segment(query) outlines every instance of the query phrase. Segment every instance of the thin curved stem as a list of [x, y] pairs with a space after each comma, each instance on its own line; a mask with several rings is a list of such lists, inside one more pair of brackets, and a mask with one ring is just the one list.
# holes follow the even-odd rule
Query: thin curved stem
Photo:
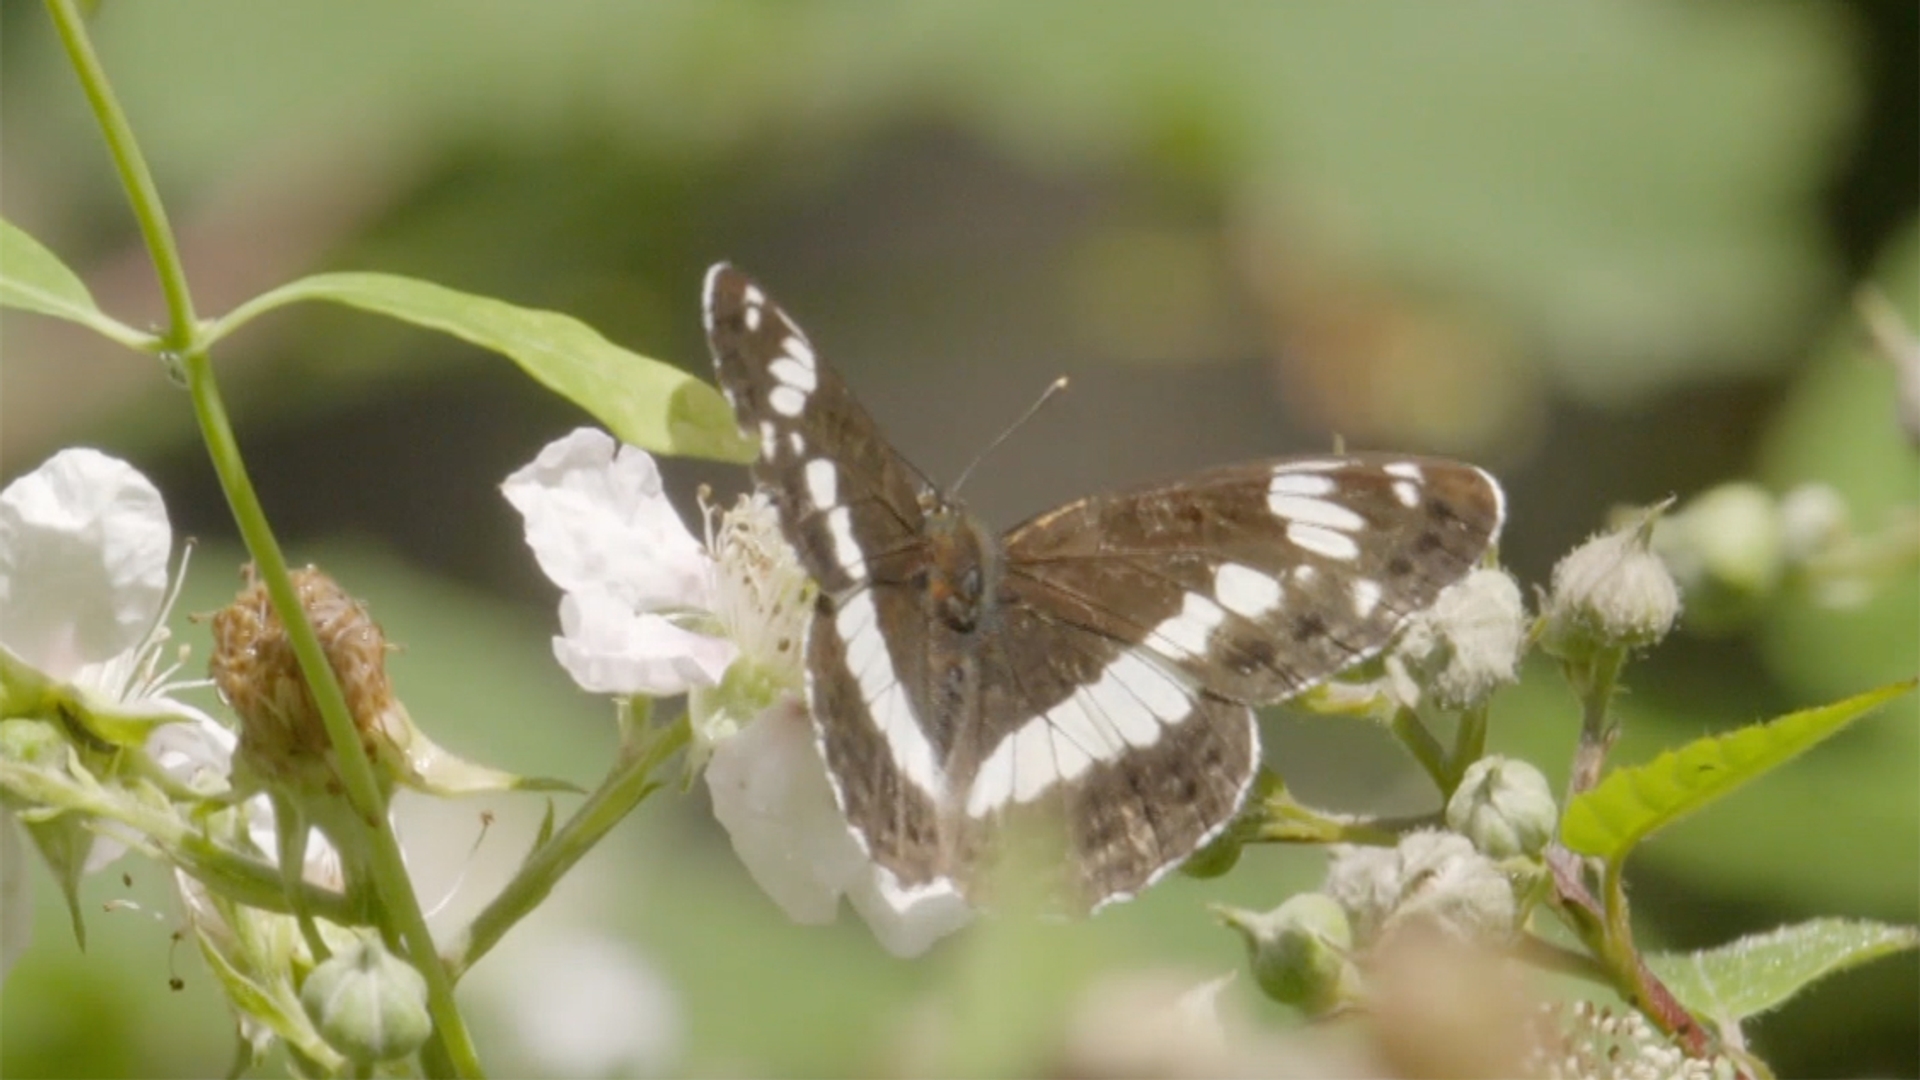
[[72, 0], [47, 0], [47, 7], [99, 123], [151, 255], [170, 311], [165, 347], [176, 354], [210, 458], [240, 532], [274, 603], [323, 719], [347, 799], [364, 829], [384, 937], [402, 939], [428, 987], [428, 1005], [443, 1055], [426, 1055], [464, 1078], [483, 1075], [472, 1040], [452, 994], [452, 981], [439, 957], [386, 814], [386, 801], [359, 739], [342, 691], [290, 581], [287, 564], [247, 473], [204, 346], [197, 340], [197, 323], [178, 250], [157, 188], [87, 35], [84, 22]]

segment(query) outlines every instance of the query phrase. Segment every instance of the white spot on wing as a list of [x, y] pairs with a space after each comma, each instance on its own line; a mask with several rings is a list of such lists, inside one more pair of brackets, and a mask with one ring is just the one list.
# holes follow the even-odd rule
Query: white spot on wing
[[1136, 742], [1121, 714], [1128, 711], [1118, 708], [1119, 696], [1105, 690], [1110, 680], [1160, 721], [1171, 723], [1184, 719], [1192, 709], [1188, 691], [1170, 675], [1133, 652], [1122, 652], [1108, 667], [1103, 677], [1092, 689], [1101, 705], [1114, 704], [1106, 710], [1108, 715], [1134, 745], [1147, 745], [1158, 738], [1157, 728], [1146, 742]]
[[1395, 497], [1404, 507], [1413, 508], [1419, 504], [1420, 499], [1418, 486], [1415, 482], [1402, 479], [1393, 481], [1392, 490]]
[[1257, 619], [1279, 606], [1282, 596], [1282, 588], [1279, 582], [1270, 575], [1238, 563], [1226, 562], [1215, 571], [1214, 586], [1216, 599], [1226, 609], [1250, 619]]
[[1288, 525], [1287, 533], [1289, 540], [1301, 548], [1331, 559], [1346, 561], [1356, 559], [1360, 553], [1357, 543], [1344, 533], [1312, 524], [1296, 523]]
[[788, 443], [791, 453], [796, 457], [802, 456], [805, 448], [804, 439], [799, 430], [788, 432]]
[[805, 393], [810, 393], [817, 388], [817, 375], [812, 367], [803, 365], [790, 357], [781, 356], [769, 364], [769, 373], [782, 383], [793, 387]]
[[1053, 744], [1048, 726], [1042, 721], [1032, 721], [1023, 726], [1013, 737], [1013, 795], [1017, 802], [1028, 802], [1038, 797], [1054, 780], [1058, 773]]
[[1350, 583], [1353, 604], [1356, 615], [1363, 619], [1368, 618], [1377, 607], [1382, 597], [1382, 587], [1372, 579], [1359, 578]]
[[1336, 487], [1335, 481], [1319, 472], [1299, 473], [1290, 466], [1282, 466], [1276, 469], [1269, 486], [1269, 495], [1289, 495], [1311, 497], [1329, 495]]
[[854, 675], [875, 726], [881, 735], [894, 762], [908, 780], [937, 801], [943, 797], [945, 782], [931, 745], [920, 728], [904, 689], [899, 684], [877, 624], [877, 614], [870, 594], [861, 591], [845, 601], [835, 616], [835, 628], [841, 637], [849, 671]]
[[789, 335], [783, 343], [783, 350], [790, 357], [810, 371], [816, 367], [816, 359], [813, 349], [805, 339], [797, 335]]
[[973, 817], [982, 817], [1013, 797], [1013, 737], [1008, 737], [982, 762], [974, 778], [967, 802], [967, 813]]
[[775, 425], [770, 421], [762, 420], [759, 425], [761, 455], [763, 459], [772, 460], [777, 450], [777, 431]]
[[765, 295], [756, 285], [748, 284], [743, 291], [743, 303], [749, 307], [759, 307], [765, 303]]
[[1349, 508], [1318, 498], [1269, 493], [1268, 503], [1272, 512], [1294, 524], [1314, 526], [1348, 532], [1359, 531], [1365, 527], [1365, 519]]
[[791, 386], [783, 383], [773, 387], [768, 395], [768, 402], [775, 412], [788, 417], [798, 417], [805, 408], [806, 394]]
[[830, 459], [816, 458], [807, 462], [804, 469], [804, 477], [810, 499], [814, 507], [823, 509], [837, 506], [837, 471]]
[[756, 304], [751, 304], [743, 310], [743, 320], [748, 332], [758, 331], [762, 320], [762, 308]]
[[1415, 463], [1402, 461], [1388, 464], [1383, 469], [1387, 474], [1417, 483], [1424, 483], [1425, 479], [1421, 466]]
[[865, 581], [867, 573], [864, 557], [853, 534], [851, 526], [851, 510], [845, 506], [837, 506], [825, 516], [826, 527], [833, 546], [836, 561], [855, 581]]
[[1072, 780], [1092, 766], [1094, 760], [1081, 743], [1059, 727], [1044, 719], [1037, 721], [1046, 727], [1051, 741], [1056, 771], [1052, 781]]
[[1215, 628], [1225, 621], [1226, 611], [1206, 597], [1194, 592], [1184, 594], [1181, 613], [1162, 622], [1150, 632], [1149, 640], [1161, 645], [1173, 646], [1169, 651], [1187, 655], [1199, 655], [1205, 651], [1208, 639]]

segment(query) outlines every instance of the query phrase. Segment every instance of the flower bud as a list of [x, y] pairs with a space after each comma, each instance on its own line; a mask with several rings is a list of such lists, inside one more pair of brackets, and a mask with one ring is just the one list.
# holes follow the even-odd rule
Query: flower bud
[[417, 1051], [432, 1031], [425, 980], [416, 969], [387, 951], [374, 935], [361, 935], [308, 974], [300, 994], [303, 1007], [327, 1043], [354, 1062], [363, 1064], [391, 1060]]
[[1494, 691], [1517, 680], [1516, 667], [1526, 634], [1526, 615], [1519, 586], [1503, 569], [1479, 568], [1441, 593], [1432, 606], [1411, 618], [1394, 653], [1406, 664], [1412, 684], [1427, 691], [1441, 708], [1464, 709], [1482, 704]]
[[1537, 855], [1551, 837], [1557, 820], [1557, 808], [1546, 778], [1533, 765], [1521, 760], [1492, 756], [1472, 762], [1446, 806], [1445, 815], [1449, 828], [1469, 838], [1480, 852], [1494, 859]]
[[1781, 498], [1779, 506], [1780, 534], [1784, 554], [1789, 563], [1798, 564], [1827, 551], [1846, 537], [1849, 529], [1849, 510], [1843, 497], [1830, 484], [1808, 483], [1794, 488]]
[[1217, 837], [1188, 857], [1180, 866], [1180, 871], [1187, 876], [1202, 880], [1218, 877], [1227, 873], [1236, 866], [1244, 845], [1244, 838], [1238, 830], [1230, 826]]
[[1649, 550], [1648, 535], [1652, 515], [1639, 524], [1594, 537], [1564, 557], [1555, 567], [1545, 613], [1546, 629], [1541, 645], [1552, 654], [1568, 661], [1583, 658], [1602, 648], [1639, 648], [1655, 644], [1670, 631], [1680, 609], [1679, 589], [1665, 564]]
[[1240, 932], [1247, 945], [1252, 970], [1263, 991], [1276, 1001], [1295, 1006], [1310, 1015], [1320, 1015], [1359, 998], [1359, 975], [1350, 958], [1352, 935], [1347, 913], [1332, 897], [1319, 893], [1302, 893], [1291, 898], [1273, 910], [1262, 914], [1223, 906], [1214, 910], [1223, 923]]
[[1653, 545], [1687, 595], [1689, 627], [1709, 631], [1728, 630], [1751, 618], [1778, 587], [1787, 566], [1779, 508], [1773, 496], [1757, 484], [1743, 482], [1720, 485], [1698, 496], [1679, 511], [1656, 524]]
[[1420, 830], [1404, 836], [1393, 850], [1337, 845], [1325, 888], [1351, 916], [1358, 941], [1370, 946], [1400, 927], [1417, 921], [1461, 940], [1503, 939], [1512, 932], [1517, 910], [1512, 888], [1498, 867], [1460, 834], [1438, 830]]

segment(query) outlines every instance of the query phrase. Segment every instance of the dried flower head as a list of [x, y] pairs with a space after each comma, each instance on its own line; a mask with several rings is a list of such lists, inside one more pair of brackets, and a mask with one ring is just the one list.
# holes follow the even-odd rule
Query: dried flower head
[[[268, 776], [284, 776], [330, 756], [330, 744], [312, 693], [300, 669], [287, 630], [252, 565], [243, 570], [245, 583], [233, 602], [213, 616], [212, 625], [215, 644], [209, 670], [219, 690], [241, 720], [238, 754], [250, 767]], [[290, 575], [297, 595], [338, 681], [368, 756], [377, 757], [376, 737], [395, 703], [385, 667], [387, 639], [363, 606], [318, 568], [308, 567]]]

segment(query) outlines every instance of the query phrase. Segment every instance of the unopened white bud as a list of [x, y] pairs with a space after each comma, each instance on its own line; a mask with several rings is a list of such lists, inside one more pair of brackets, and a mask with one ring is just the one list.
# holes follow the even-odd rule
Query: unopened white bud
[[1546, 631], [1541, 644], [1551, 653], [1564, 659], [1578, 659], [1602, 648], [1636, 648], [1654, 645], [1670, 631], [1681, 607], [1679, 589], [1669, 568], [1650, 551], [1645, 522], [1592, 538], [1564, 557], [1555, 567], [1546, 612]]
[[1519, 586], [1506, 571], [1492, 568], [1477, 568], [1464, 579], [1443, 591], [1430, 607], [1411, 618], [1395, 652], [1406, 664], [1411, 682], [1430, 694], [1435, 704], [1447, 709], [1464, 709], [1483, 704], [1494, 691], [1517, 681], [1517, 664], [1526, 636], [1526, 613]]
[[1462, 940], [1503, 939], [1512, 932], [1517, 909], [1512, 889], [1504, 874], [1463, 835], [1440, 830], [1422, 830], [1406, 835], [1394, 850], [1337, 847], [1327, 880], [1327, 892], [1342, 904], [1352, 918], [1358, 940], [1367, 945], [1391, 934], [1399, 927], [1418, 922]]
[[1551, 837], [1557, 820], [1557, 808], [1547, 779], [1528, 762], [1493, 755], [1471, 763], [1445, 809], [1447, 826], [1470, 839], [1478, 850], [1495, 859], [1537, 855]]

